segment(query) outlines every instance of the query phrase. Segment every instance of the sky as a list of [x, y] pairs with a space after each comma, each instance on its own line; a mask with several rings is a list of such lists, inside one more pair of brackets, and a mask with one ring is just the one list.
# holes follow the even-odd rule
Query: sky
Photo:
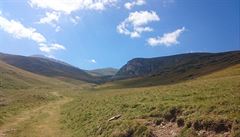
[[0, 0], [0, 52], [27, 56], [34, 55], [42, 55], [61, 60], [78, 67], [82, 69], [92, 69], [108, 67], [120, 68], [130, 60], [137, 57], [147, 58], [194, 52], [220, 52], [236, 50], [240, 50], [240, 0]]

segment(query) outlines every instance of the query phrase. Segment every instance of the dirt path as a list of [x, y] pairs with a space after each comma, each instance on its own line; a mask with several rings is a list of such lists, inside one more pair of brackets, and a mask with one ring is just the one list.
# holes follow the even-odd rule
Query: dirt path
[[153, 137], [175, 137], [179, 135], [181, 131], [181, 128], [177, 126], [177, 123], [167, 122], [163, 122], [159, 125], [155, 125], [157, 124], [152, 121], [148, 121], [147, 119], [134, 119], [139, 123], [145, 125], [151, 130], [153, 135], [155, 136]]
[[153, 134], [157, 137], [175, 137], [180, 134], [181, 128], [178, 127], [176, 123], [166, 123], [165, 125], [155, 126], [156, 127], [151, 127]]
[[[0, 127], [0, 137], [65, 137], [69, 136], [65, 131], [64, 133], [62, 129], [61, 131], [61, 125], [59, 120], [60, 118], [60, 107], [68, 102], [69, 102], [73, 99], [66, 97], [62, 97], [58, 100], [28, 111], [26, 111], [18, 115], [11, 119], [4, 125]], [[56, 92], [52, 92], [52, 94], [56, 96], [61, 96]]]

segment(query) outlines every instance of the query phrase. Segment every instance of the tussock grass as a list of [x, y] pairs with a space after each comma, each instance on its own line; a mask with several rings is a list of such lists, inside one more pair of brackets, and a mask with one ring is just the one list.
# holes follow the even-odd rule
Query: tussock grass
[[[69, 131], [74, 137], [99, 136], [136, 136], [143, 137], [152, 136], [151, 129], [140, 121], [148, 121], [160, 124], [163, 121], [171, 121], [176, 122], [184, 127], [180, 136], [197, 136], [196, 131], [203, 129], [216, 131], [221, 127], [220, 132], [224, 130], [231, 132], [231, 136], [239, 136], [240, 126], [240, 65], [238, 65], [204, 76], [179, 83], [173, 84], [148, 87], [128, 88], [122, 84], [112, 83], [94, 88], [82, 89], [83, 84], [87, 87], [92, 86], [85, 83], [80, 83], [76, 87], [76, 81], [66, 80], [68, 83], [62, 81], [33, 74], [0, 62], [0, 126], [5, 123], [8, 118], [18, 114], [26, 110], [30, 110], [36, 107], [67, 97], [72, 98], [73, 100], [57, 109], [54, 114], [58, 115], [58, 112], [61, 111], [61, 121], [62, 131]], [[31, 120], [26, 121], [24, 127], [28, 124], [28, 130], [37, 123]], [[120, 114], [121, 116], [119, 119], [111, 121], [107, 119]], [[150, 78], [146, 82], [153, 83], [160, 79]], [[43, 119], [40, 114], [35, 120], [40, 121]], [[46, 109], [50, 115], [52, 106]], [[54, 95], [56, 91], [63, 97]]]
[[52, 92], [74, 90], [72, 89], [79, 88], [72, 84], [68, 83], [55, 79], [42, 76], [28, 72], [7, 64], [1, 61], [0, 62], [0, 127], [8, 118], [18, 114], [23, 111], [28, 110], [33, 108], [50, 102], [57, 99], [55, 95], [51, 94]]
[[16, 90], [0, 91], [0, 125], [2, 125], [5, 121], [8, 118], [12, 116], [16, 115], [25, 110], [28, 110], [41, 105], [45, 104], [49, 102], [57, 99], [57, 97], [53, 95], [49, 92], [47, 92], [43, 90], [42, 91], [38, 90], [34, 89], [36, 90]]
[[[65, 126], [65, 128], [72, 131], [73, 135], [77, 137], [92, 136], [151, 136], [151, 132], [146, 126], [139, 123], [136, 119], [144, 119], [152, 121], [159, 119], [166, 119], [170, 116], [169, 121], [174, 116], [176, 121], [179, 117], [184, 120], [184, 123], [191, 123], [191, 129], [194, 129], [193, 122], [200, 121], [203, 123], [216, 123], [219, 121], [229, 122], [232, 126], [235, 121], [235, 127], [236, 128], [232, 128], [232, 135], [237, 134], [239, 123], [236, 122], [240, 120], [240, 70], [240, 64], [227, 69], [196, 79], [172, 85], [159, 86], [140, 88], [127, 88], [121, 87], [121, 89], [102, 89], [86, 90], [86, 91], [74, 96], [75, 100], [65, 105], [62, 114], [62, 122]], [[117, 120], [109, 122], [106, 120], [118, 114], [122, 114], [121, 118]], [[187, 129], [183, 131], [182, 135], [194, 135], [193, 131]], [[176, 112], [172, 112], [175, 108]]]

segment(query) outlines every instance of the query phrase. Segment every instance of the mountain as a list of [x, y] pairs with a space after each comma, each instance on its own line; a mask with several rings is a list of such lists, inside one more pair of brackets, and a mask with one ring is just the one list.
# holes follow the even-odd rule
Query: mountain
[[0, 53], [0, 61], [8, 64], [20, 69], [33, 73], [44, 76], [56, 78], [71, 83], [78, 84], [82, 82], [95, 83], [101, 83], [107, 81], [115, 81], [120, 85], [136, 87], [139, 86], [149, 86], [163, 84], [175, 83], [184, 80], [192, 79], [204, 75], [211, 73], [215, 71], [223, 69], [240, 63], [240, 51], [230, 51], [232, 52], [214, 53], [192, 53], [161, 57], [151, 58], [136, 58], [131, 60], [125, 65], [116, 73], [117, 70], [112, 68], [106, 68], [86, 71], [70, 65], [64, 62], [54, 59], [43, 56], [36, 55], [27, 57], [27, 56], [12, 55], [8, 54]]
[[59, 80], [43, 76], [26, 71], [10, 65], [0, 60], [0, 89], [25, 89], [31, 87], [44, 87], [49, 86], [47, 87], [55, 86], [53, 87], [66, 86], [74, 86]]
[[61, 62], [47, 58], [37, 57], [30, 57], [15, 55], [6, 54], [0, 53], [0, 60], [1, 60], [6, 63], [21, 69], [27, 71], [37, 74], [60, 79], [68, 81], [69, 80], [76, 80], [88, 82], [92, 83], [96, 83], [100, 82], [100, 79], [96, 77], [90, 75], [83, 70]]
[[102, 77], [105, 76], [112, 76], [116, 74], [118, 70], [119, 69], [111, 68], [101, 68], [101, 69], [87, 70], [85, 71], [91, 75], [96, 76]]
[[58, 63], [65, 65], [71, 66], [73, 66], [65, 62], [61, 61], [60, 60], [49, 57], [42, 55], [30, 55], [32, 56], [28, 56], [31, 57], [40, 58], [45, 59]]
[[169, 56], [153, 58], [137, 58], [130, 60], [127, 64], [122, 67], [112, 79], [115, 80], [121, 80], [117, 82], [120, 85], [137, 87], [135, 86], [148, 86], [162, 84], [167, 84], [177, 82], [184, 80], [191, 79], [217, 71], [240, 63], [240, 51], [230, 51], [232, 52], [214, 53], [192, 53]]

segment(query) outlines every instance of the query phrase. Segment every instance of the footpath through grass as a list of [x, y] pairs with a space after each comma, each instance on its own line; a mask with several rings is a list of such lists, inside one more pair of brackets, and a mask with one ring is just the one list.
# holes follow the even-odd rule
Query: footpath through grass
[[[71, 101], [71, 98], [63, 96], [57, 91], [50, 91], [48, 92], [38, 91], [39, 97], [38, 95], [38, 99], [31, 99], [31, 95], [37, 96], [37, 94], [34, 92], [21, 93], [20, 95], [24, 96], [26, 101], [25, 103], [22, 97], [16, 97], [13, 99], [17, 99], [16, 103], [8, 104], [1, 113], [11, 114], [11, 116], [5, 118], [0, 128], [0, 137], [69, 137], [70, 135], [67, 131], [62, 130], [62, 126], [60, 122], [61, 110], [61, 106], [66, 103]], [[14, 104], [16, 104], [17, 109], [16, 110]]]
[[23, 111], [26, 111], [31, 109], [42, 105], [48, 103], [57, 99], [57, 98], [45, 89], [25, 89], [21, 90], [17, 89], [19, 90], [3, 90], [5, 91], [0, 90], [0, 126], [5, 123], [6, 119], [7, 119], [18, 114]]

